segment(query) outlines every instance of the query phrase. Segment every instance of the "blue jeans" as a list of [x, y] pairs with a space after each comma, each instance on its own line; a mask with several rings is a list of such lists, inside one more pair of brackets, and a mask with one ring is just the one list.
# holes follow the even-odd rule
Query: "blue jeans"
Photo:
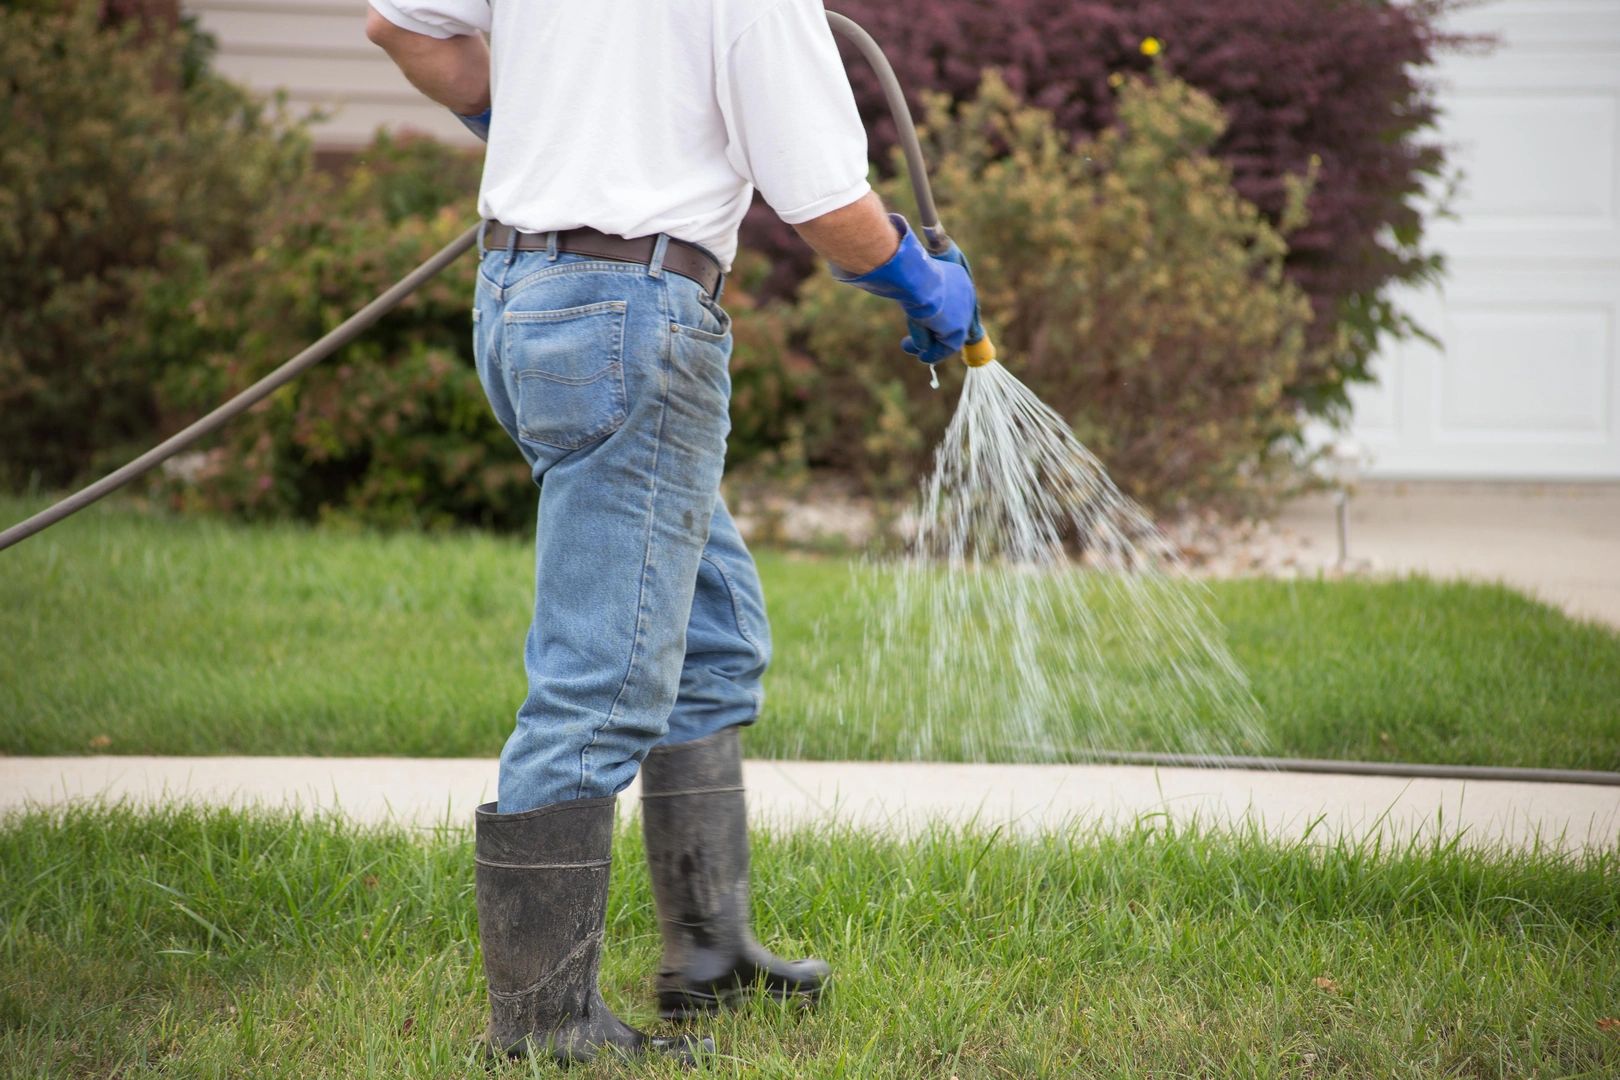
[[523, 650], [529, 690], [501, 756], [497, 809], [511, 814], [562, 801], [614, 795], [631, 782], [647, 752], [658, 744], [690, 741], [757, 718], [771, 642], [756, 568], [719, 494], [729, 420], [730, 319], [697, 283], [661, 268], [662, 246], [647, 266], [575, 255], [490, 249], [482, 255], [475, 296], [474, 337], [478, 373], [496, 417], [522, 453], [539, 488], [534, 615]]

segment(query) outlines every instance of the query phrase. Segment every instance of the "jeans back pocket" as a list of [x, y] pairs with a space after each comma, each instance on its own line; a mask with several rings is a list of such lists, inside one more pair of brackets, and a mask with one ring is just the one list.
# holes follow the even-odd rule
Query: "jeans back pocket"
[[518, 389], [515, 409], [518, 432], [523, 439], [570, 451], [606, 437], [622, 426], [628, 413], [622, 358], [627, 302], [607, 301], [558, 310], [506, 312], [503, 360]]

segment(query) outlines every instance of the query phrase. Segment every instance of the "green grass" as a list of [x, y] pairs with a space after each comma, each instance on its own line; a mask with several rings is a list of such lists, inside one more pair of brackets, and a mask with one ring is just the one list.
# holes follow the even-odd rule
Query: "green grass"
[[[971, 832], [900, 841], [837, 832], [760, 838], [756, 846], [756, 911], [766, 942], [796, 956], [813, 949], [835, 965], [835, 987], [814, 1015], [759, 1001], [706, 1026], [722, 1047], [718, 1075], [801, 1077], [1282, 1076], [1305, 1077], [1612, 1077], [1620, 1074], [1620, 1031], [1605, 1030], [1620, 1011], [1620, 854], [1484, 853], [1437, 843], [1381, 851], [1353, 844], [1274, 843], [1150, 817], [1120, 835], [1085, 833], [1021, 841]], [[115, 807], [13, 818], [0, 829], [0, 1077], [485, 1077], [477, 1046], [484, 1015], [467, 834], [450, 830], [420, 838], [315, 819], [170, 808], [146, 816]], [[658, 947], [638, 835], [626, 829], [618, 839], [602, 983], [610, 1004], [634, 1022], [656, 1027], [649, 1000]], [[573, 1076], [677, 1074], [646, 1065], [574, 1071]], [[496, 1075], [550, 1074], [548, 1069], [509, 1066]]]
[[[147, 515], [119, 506], [97, 508], [0, 556], [0, 753], [78, 753], [494, 755], [502, 744], [522, 689], [520, 649], [533, 579], [527, 542], [479, 535], [385, 536], [283, 526], [252, 528]], [[1215, 584], [1210, 599], [1265, 711], [1274, 754], [1620, 770], [1620, 633], [1574, 620], [1503, 587], [1410, 580], [1383, 583], [1238, 581]], [[907, 711], [902, 707], [855, 731], [814, 720], [835, 671], [860, 657], [861, 628], [847, 561], [764, 553], [760, 557], [777, 644], [766, 718], [747, 736], [751, 755], [888, 758], [907, 756]], [[1154, 749], [1152, 716], [1123, 722], [1132, 747]], [[40, 504], [0, 499], [0, 521], [19, 518]]]

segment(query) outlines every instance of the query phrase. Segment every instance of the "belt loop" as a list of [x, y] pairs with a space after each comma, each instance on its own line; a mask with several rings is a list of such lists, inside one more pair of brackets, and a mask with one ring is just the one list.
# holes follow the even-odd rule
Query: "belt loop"
[[660, 233], [657, 238], [651, 258], [648, 265], [648, 276], [658, 278], [662, 276], [664, 262], [670, 238], [667, 233]]
[[726, 274], [722, 271], [717, 278], [716, 285], [711, 300], [716, 304], [720, 303], [724, 290], [726, 279]]
[[485, 234], [489, 223], [489, 219], [480, 218], [477, 235], [477, 248], [480, 259], [486, 251], [485, 242]]
[[556, 230], [550, 230], [547, 235], [546, 255], [549, 262], [556, 262], [559, 256], [559, 232]]
[[519, 236], [519, 232], [516, 227], [510, 227], [507, 249], [506, 267], [509, 268], [515, 260]]

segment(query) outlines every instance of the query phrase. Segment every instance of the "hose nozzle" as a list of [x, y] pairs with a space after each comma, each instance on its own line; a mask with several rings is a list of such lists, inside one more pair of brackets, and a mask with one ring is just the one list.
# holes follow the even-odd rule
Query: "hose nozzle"
[[964, 347], [961, 354], [964, 363], [971, 368], [983, 367], [995, 360], [997, 356], [995, 347], [988, 333], [984, 332], [977, 340], [969, 341]]

